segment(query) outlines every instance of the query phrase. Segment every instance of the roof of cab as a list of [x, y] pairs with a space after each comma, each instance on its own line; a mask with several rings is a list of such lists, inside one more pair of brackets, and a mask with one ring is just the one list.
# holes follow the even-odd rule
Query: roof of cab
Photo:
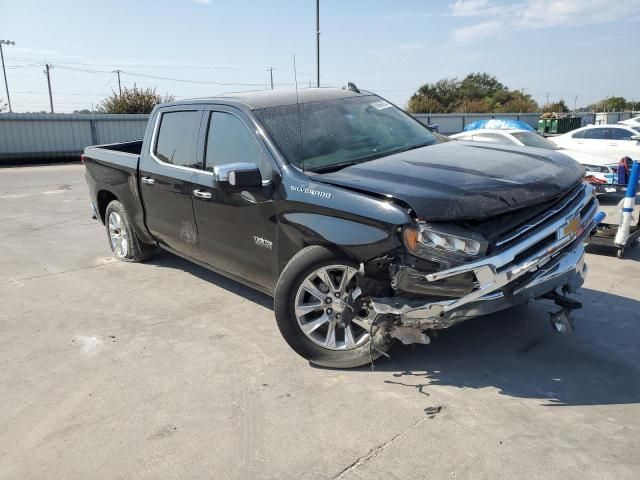
[[168, 103], [162, 106], [199, 103], [235, 103], [244, 105], [252, 110], [264, 108], [288, 105], [293, 105], [297, 102], [302, 103], [307, 103], [319, 101], [328, 101], [343, 98], [372, 95], [370, 92], [362, 90], [358, 93], [348, 89], [332, 88], [310, 88], [298, 89], [297, 95], [295, 90], [265, 90], [229, 93], [214, 97], [197, 98]]

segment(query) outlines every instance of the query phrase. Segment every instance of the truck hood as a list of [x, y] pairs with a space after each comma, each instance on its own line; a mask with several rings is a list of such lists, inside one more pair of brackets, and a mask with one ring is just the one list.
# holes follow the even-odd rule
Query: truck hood
[[444, 143], [399, 153], [345, 168], [336, 172], [311, 175], [313, 180], [351, 189], [383, 196], [401, 201], [413, 209], [421, 219], [446, 221], [469, 219], [483, 219], [544, 202], [561, 195], [571, 189], [584, 175], [584, 168], [568, 157], [555, 151], [520, 147], [499, 146], [457, 141]]

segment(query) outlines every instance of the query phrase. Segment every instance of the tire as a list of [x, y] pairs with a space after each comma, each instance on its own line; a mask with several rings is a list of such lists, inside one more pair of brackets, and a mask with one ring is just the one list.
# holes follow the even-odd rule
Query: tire
[[119, 201], [113, 200], [108, 205], [105, 212], [105, 226], [107, 234], [107, 238], [114, 257], [121, 261], [138, 262], [142, 262], [149, 259], [155, 250], [155, 246], [141, 242], [135, 233], [132, 228], [130, 219], [125, 209]]
[[[392, 339], [385, 335], [374, 335], [374, 348], [370, 348], [369, 330], [366, 323], [362, 321], [363, 316], [355, 316], [352, 321], [343, 322], [339, 320], [341, 313], [348, 308], [341, 298], [346, 298], [344, 292], [352, 291], [355, 281], [358, 265], [347, 257], [322, 246], [310, 246], [297, 253], [284, 269], [277, 283], [274, 298], [274, 310], [278, 327], [285, 340], [294, 351], [313, 364], [333, 368], [351, 368], [365, 365], [378, 358], [392, 346]], [[338, 286], [342, 285], [345, 277], [347, 283], [344, 287], [342, 297], [338, 297]], [[316, 273], [321, 271], [324, 279], [329, 274], [330, 287]], [[310, 311], [300, 317], [300, 312]], [[312, 289], [317, 294], [311, 295]], [[303, 325], [308, 332], [303, 332]], [[333, 334], [329, 333], [333, 327]]]

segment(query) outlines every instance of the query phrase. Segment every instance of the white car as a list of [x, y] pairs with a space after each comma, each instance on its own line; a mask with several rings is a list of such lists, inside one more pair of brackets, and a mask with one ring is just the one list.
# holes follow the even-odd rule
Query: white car
[[561, 147], [557, 145], [549, 140], [534, 132], [525, 130], [510, 130], [478, 129], [451, 135], [450, 138], [467, 141], [473, 141], [505, 145], [535, 147], [550, 150], [557, 150], [585, 166], [587, 176], [592, 176], [601, 180], [609, 184], [616, 183], [615, 174], [617, 170], [618, 162], [612, 162], [609, 158], [589, 154], [582, 151], [573, 150]]
[[549, 138], [555, 143], [563, 148], [585, 152], [592, 154], [609, 158], [613, 162], [619, 162], [622, 157], [629, 157], [633, 160], [640, 160], [640, 126], [634, 127], [622, 124], [611, 124], [609, 125], [591, 125], [574, 130], [565, 134]]
[[619, 122], [617, 123], [622, 124], [631, 127], [640, 127], [640, 116], [639, 116], [628, 119]]

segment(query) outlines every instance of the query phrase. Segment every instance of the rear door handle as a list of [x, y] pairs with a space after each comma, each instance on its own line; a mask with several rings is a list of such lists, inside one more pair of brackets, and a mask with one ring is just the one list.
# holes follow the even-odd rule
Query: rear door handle
[[155, 184], [155, 180], [154, 179], [149, 177], [143, 176], [142, 178], [141, 176], [141, 181], [146, 184], [151, 185]]
[[201, 199], [210, 199], [212, 198], [212, 194], [209, 192], [208, 192], [201, 190], [197, 189], [193, 191], [194, 196]]

